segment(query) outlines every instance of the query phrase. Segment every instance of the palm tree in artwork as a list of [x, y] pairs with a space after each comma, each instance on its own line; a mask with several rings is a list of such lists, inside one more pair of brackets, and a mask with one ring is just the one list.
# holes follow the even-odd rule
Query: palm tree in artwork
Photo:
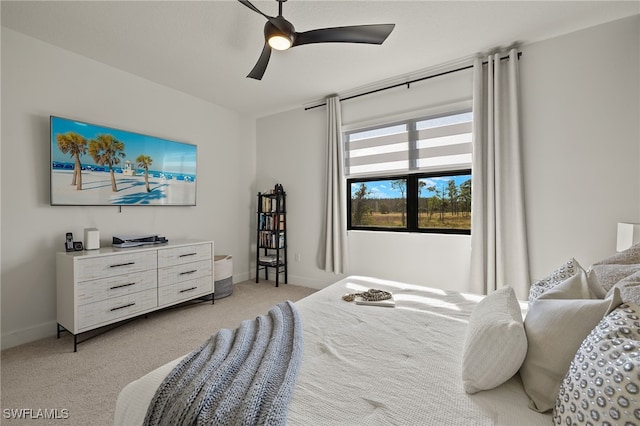
[[65, 154], [69, 153], [74, 160], [75, 163], [71, 186], [77, 186], [77, 190], [82, 190], [82, 180], [80, 156], [86, 154], [87, 146], [87, 140], [82, 136], [75, 132], [69, 132], [65, 134], [57, 134], [57, 146], [60, 151]]
[[114, 166], [120, 164], [122, 158], [126, 156], [124, 152], [125, 144], [117, 139], [112, 135], [106, 134], [99, 135], [89, 143], [89, 154], [92, 156], [96, 163], [102, 166], [108, 165], [111, 178], [112, 191], [117, 193], [117, 189], [115, 177]]
[[148, 177], [149, 177], [149, 168], [151, 165], [153, 161], [151, 157], [147, 155], [139, 155], [136, 159], [137, 167], [139, 167], [144, 168], [145, 172], [145, 177], [146, 191], [148, 192], [152, 191], [150, 189]]

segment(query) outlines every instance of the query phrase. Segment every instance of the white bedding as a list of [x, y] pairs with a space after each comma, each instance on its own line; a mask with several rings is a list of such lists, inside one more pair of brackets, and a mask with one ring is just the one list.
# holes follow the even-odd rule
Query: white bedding
[[[292, 425], [327, 424], [367, 425], [382, 424], [415, 425], [548, 425], [552, 423], [550, 415], [537, 413], [528, 408], [528, 399], [517, 376], [495, 389], [468, 395], [463, 391], [461, 375], [462, 352], [468, 319], [474, 307], [481, 297], [366, 277], [348, 277], [296, 303], [303, 322], [305, 346], [301, 369], [289, 408], [288, 424]], [[127, 385], [118, 396], [114, 425], [141, 425], [149, 403], [162, 380], [180, 360], [178, 359]], [[366, 290], [376, 288], [392, 291], [396, 302], [395, 308], [358, 305], [340, 300], [344, 293]]]

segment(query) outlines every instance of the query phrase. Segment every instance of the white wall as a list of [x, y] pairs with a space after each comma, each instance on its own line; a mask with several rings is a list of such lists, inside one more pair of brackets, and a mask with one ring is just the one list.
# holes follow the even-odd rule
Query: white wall
[[585, 267], [615, 252], [616, 226], [619, 221], [640, 222], [640, 16], [635, 16], [527, 46], [521, 60], [525, 187], [532, 278], [541, 278], [571, 256]]
[[[573, 255], [585, 266], [614, 252], [616, 222], [624, 220], [640, 222], [640, 140], [639, 37], [640, 17], [636, 16], [523, 47], [521, 60], [522, 130], [531, 273], [533, 279], [542, 277]], [[309, 110], [298, 109], [259, 119], [257, 123], [257, 157], [256, 178], [259, 189], [267, 189], [277, 182], [282, 183], [288, 194], [290, 281], [319, 288], [341, 278], [318, 269], [317, 255], [321, 242], [325, 153], [325, 108]], [[456, 290], [467, 290], [470, 249], [470, 236], [355, 232], [348, 234], [351, 274], [371, 275]], [[440, 104], [446, 101], [462, 100], [471, 89], [471, 74], [463, 72], [450, 78], [436, 79], [404, 89], [396, 89], [342, 103], [344, 123], [348, 124], [382, 116], [389, 110], [393, 114]], [[409, 92], [422, 94], [407, 102]], [[295, 263], [295, 253], [300, 253], [301, 261]]]
[[[289, 112], [258, 120], [256, 127], [257, 142], [256, 153], [257, 160], [256, 173], [257, 191], [265, 191], [272, 188], [277, 183], [281, 183], [287, 194], [287, 228], [289, 267], [289, 282], [321, 289], [327, 282], [331, 282], [336, 277], [320, 270], [317, 265], [320, 245], [324, 186], [325, 151], [323, 141], [326, 133], [324, 117], [326, 113], [323, 107], [306, 112], [301, 108]], [[300, 254], [300, 262], [295, 261], [295, 253]], [[255, 216], [251, 224], [255, 229]], [[257, 201], [254, 193], [254, 210]], [[255, 240], [253, 247], [255, 257]], [[262, 279], [265, 273], [261, 272]]]
[[[100, 231], [102, 244], [110, 244], [111, 235], [118, 233], [157, 233], [170, 239], [185, 238], [213, 239], [215, 243], [215, 253], [234, 255], [234, 277], [235, 281], [248, 279], [249, 259], [251, 192], [255, 170], [253, 137], [246, 122], [231, 111], [12, 31], [2, 27], [2, 207], [1, 215], [2, 235], [2, 348], [56, 333], [55, 285], [55, 251], [62, 251], [65, 232], [72, 232], [77, 240], [82, 240], [84, 227], [97, 227]], [[66, 207], [49, 205], [49, 115], [56, 115], [191, 143], [198, 145], [198, 170], [197, 207], [123, 207], [120, 213], [118, 207]]]

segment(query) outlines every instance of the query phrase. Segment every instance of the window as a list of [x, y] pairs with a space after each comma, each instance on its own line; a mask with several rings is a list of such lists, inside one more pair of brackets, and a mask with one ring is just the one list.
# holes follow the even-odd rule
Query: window
[[352, 131], [345, 134], [345, 168], [348, 194], [347, 207], [349, 230], [382, 230], [389, 231], [454, 233], [471, 234], [471, 136], [472, 112], [467, 110], [450, 114], [405, 121], [389, 125]]
[[446, 173], [416, 174], [368, 179], [348, 179], [348, 190], [350, 197], [347, 207], [349, 230], [370, 230], [453, 233], [470, 234], [471, 224], [471, 170]]

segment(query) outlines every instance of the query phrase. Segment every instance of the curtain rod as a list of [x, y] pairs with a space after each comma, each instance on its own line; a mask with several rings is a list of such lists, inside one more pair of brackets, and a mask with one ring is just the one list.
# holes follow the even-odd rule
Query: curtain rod
[[[340, 102], [363, 96], [398, 87], [406, 85], [408, 89], [412, 83], [414, 83], [445, 75], [469, 69], [473, 67], [473, 65], [466, 66], [450, 70], [404, 82], [391, 85], [376, 89], [342, 98], [341, 97]], [[309, 107], [305, 107], [305, 111], [317, 108], [317, 107], [326, 106], [326, 102]], [[500, 60], [508, 60], [510, 56], [505, 56], [500, 58]], [[517, 52], [517, 59], [520, 59], [522, 52]], [[483, 60], [482, 64], [485, 65], [489, 62]]]

